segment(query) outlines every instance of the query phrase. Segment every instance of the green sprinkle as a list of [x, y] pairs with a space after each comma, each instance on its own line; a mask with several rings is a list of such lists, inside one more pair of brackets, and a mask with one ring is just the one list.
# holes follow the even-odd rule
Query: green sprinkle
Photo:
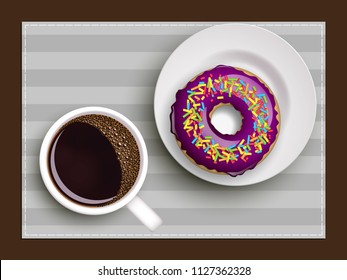
[[202, 119], [198, 113], [195, 113], [195, 114], [198, 118], [201, 122], [202, 120]]

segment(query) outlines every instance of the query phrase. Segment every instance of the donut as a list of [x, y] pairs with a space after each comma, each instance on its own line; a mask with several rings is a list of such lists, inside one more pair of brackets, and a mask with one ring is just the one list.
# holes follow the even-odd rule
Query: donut
[[[171, 108], [170, 120], [171, 124], [171, 132], [176, 138], [178, 144], [183, 153], [194, 163], [205, 170], [218, 174], [227, 174], [233, 177], [244, 174], [245, 171], [253, 169], [270, 153], [279, 135], [280, 123], [280, 116], [278, 104], [270, 88], [258, 77], [252, 73], [243, 69], [230, 66], [219, 65], [198, 75], [187, 83], [185, 87], [177, 91], [175, 101]], [[211, 117], [215, 109], [225, 105], [230, 105], [240, 112], [242, 119], [241, 129], [233, 134], [222, 134], [211, 124]]]

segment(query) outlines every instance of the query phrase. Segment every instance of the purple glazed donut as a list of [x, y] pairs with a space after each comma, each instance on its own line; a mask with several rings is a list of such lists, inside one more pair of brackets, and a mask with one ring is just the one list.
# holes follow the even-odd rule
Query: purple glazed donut
[[[269, 87], [255, 75], [242, 69], [229, 66], [220, 65], [212, 69], [205, 71], [194, 78], [182, 89], [176, 93], [176, 102], [172, 105], [171, 120], [171, 131], [176, 137], [178, 144], [187, 157], [200, 167], [209, 171], [220, 174], [228, 174], [234, 177], [254, 168], [267, 156], [272, 149], [278, 137], [280, 124], [279, 109], [276, 100]], [[223, 105], [231, 105], [242, 114], [242, 128], [234, 134], [221, 134], [211, 123], [211, 116], [215, 109]]]

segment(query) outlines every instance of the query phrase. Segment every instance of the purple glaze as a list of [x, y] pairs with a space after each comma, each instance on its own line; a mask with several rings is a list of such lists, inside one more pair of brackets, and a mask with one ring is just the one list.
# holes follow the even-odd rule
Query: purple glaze
[[[220, 65], [199, 75], [187, 84], [186, 87], [180, 90], [176, 94], [176, 102], [172, 105], [171, 120], [171, 131], [176, 137], [181, 144], [182, 151], [186, 151], [187, 155], [194, 160], [196, 164], [201, 165], [212, 171], [213, 170], [219, 172], [226, 173], [234, 177], [242, 174], [247, 170], [253, 169], [268, 153], [276, 141], [279, 127], [279, 118], [278, 107], [274, 97], [268, 88], [255, 76], [251, 76], [242, 71], [229, 66]], [[217, 163], [210, 159], [205, 158], [207, 155], [203, 148], [198, 149], [192, 142], [195, 138], [191, 135], [189, 136], [183, 126], [183, 122], [185, 121], [183, 109], [187, 108], [187, 99], [188, 95], [187, 91], [197, 86], [202, 81], [207, 82], [207, 78], [212, 74], [214, 79], [221, 77], [237, 78], [241, 79], [244, 83], [249, 84], [249, 88], [256, 87], [258, 93], [265, 94], [267, 101], [267, 122], [270, 128], [266, 133], [269, 142], [262, 146], [261, 153], [252, 152], [252, 155], [247, 156], [247, 161], [241, 160], [241, 156], [234, 162], [221, 161], [217, 160]], [[255, 131], [253, 126], [255, 121], [252, 111], [244, 100], [234, 94], [230, 97], [226, 93], [223, 100], [215, 98], [219, 92], [218, 86], [215, 97], [208, 96], [204, 100], [205, 109], [202, 112], [202, 121], [198, 122], [204, 126], [201, 131], [203, 136], [211, 135], [216, 143], [223, 147], [228, 147], [234, 145], [238, 146], [243, 139], [247, 139], [248, 135], [252, 135]], [[243, 118], [241, 129], [233, 135], [222, 134], [216, 130], [210, 121], [209, 115], [215, 106], [222, 103], [230, 104], [241, 113]], [[201, 77], [206, 77], [202, 80]]]

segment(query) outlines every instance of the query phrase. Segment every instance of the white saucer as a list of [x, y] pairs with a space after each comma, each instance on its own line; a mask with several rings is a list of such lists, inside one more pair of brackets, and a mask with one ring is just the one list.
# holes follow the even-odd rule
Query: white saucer
[[[156, 124], [161, 138], [171, 155], [187, 170], [196, 176], [213, 183], [224, 185], [247, 185], [261, 182], [275, 176], [289, 166], [301, 153], [308, 141], [314, 127], [316, 112], [316, 97], [314, 84], [308, 68], [298, 53], [284, 40], [277, 35], [260, 27], [244, 24], [227, 24], [210, 27], [193, 35], [185, 41], [171, 54], [160, 73], [155, 90], [154, 107]], [[170, 118], [171, 106], [175, 101], [175, 95], [178, 90], [184, 87], [189, 80], [203, 71], [221, 64], [234, 66], [249, 70], [265, 81], [273, 91], [279, 104], [281, 120], [280, 134], [276, 144], [271, 152], [255, 169], [247, 171], [241, 176], [234, 177], [216, 174], [206, 171], [193, 164], [182, 152], [178, 146], [175, 137], [170, 131]]]

